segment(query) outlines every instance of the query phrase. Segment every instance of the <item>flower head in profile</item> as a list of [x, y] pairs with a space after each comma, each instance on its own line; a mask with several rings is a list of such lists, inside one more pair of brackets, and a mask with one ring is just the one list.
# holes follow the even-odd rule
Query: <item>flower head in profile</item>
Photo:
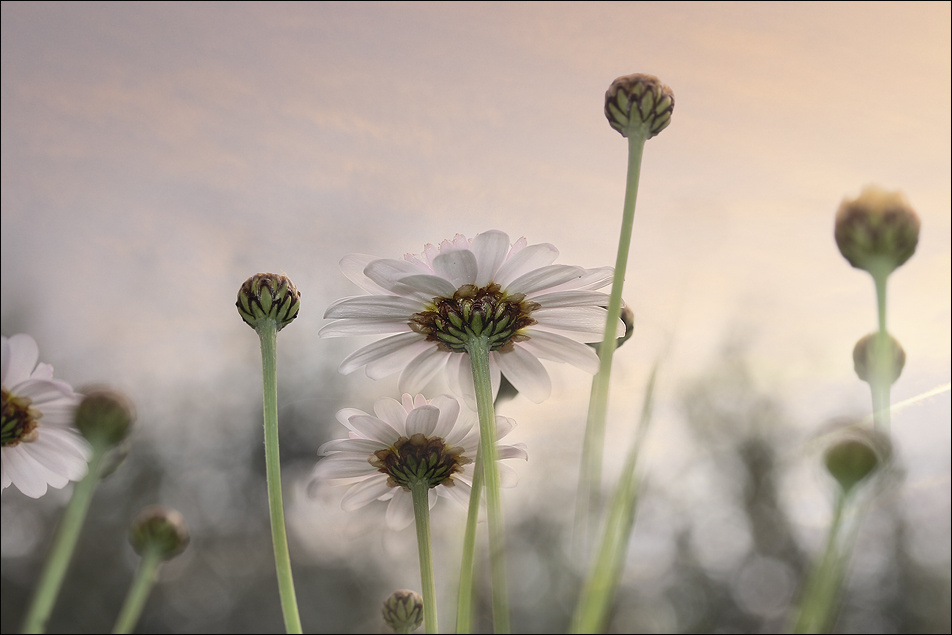
[[46, 493], [47, 487], [62, 488], [69, 482], [81, 479], [86, 473], [90, 447], [73, 425], [73, 413], [81, 398], [66, 382], [53, 379], [53, 370], [50, 365], [38, 362], [39, 354], [37, 344], [29, 335], [19, 334], [2, 338], [2, 450], [2, 486], [4, 490], [12, 484], [29, 497], [37, 498]]
[[489, 342], [489, 363], [494, 393], [498, 390], [501, 372], [527, 398], [538, 403], [550, 396], [551, 380], [540, 359], [567, 362], [594, 375], [598, 369], [598, 355], [583, 343], [600, 341], [606, 322], [608, 296], [598, 290], [611, 282], [611, 267], [591, 269], [553, 264], [559, 252], [552, 244], [527, 245], [524, 237], [511, 245], [507, 233], [489, 230], [470, 239], [460, 235], [437, 246], [428, 243], [420, 255], [406, 255], [402, 261], [357, 254], [346, 256], [340, 263], [345, 275], [370, 295], [347, 297], [332, 303], [323, 317], [336, 320], [320, 330], [321, 337], [375, 334], [389, 334], [345, 358], [338, 369], [345, 374], [362, 367], [374, 380], [401, 371], [400, 391], [415, 392], [446, 367], [452, 388], [471, 396], [473, 382], [466, 347], [477, 337]]
[[[386, 514], [387, 524], [394, 529], [403, 529], [414, 519], [410, 484], [423, 479], [429, 487], [429, 504], [431, 509], [440, 494], [453, 497], [466, 506], [469, 500], [479, 435], [474, 413], [462, 411], [459, 402], [447, 394], [428, 400], [422, 395], [403, 394], [402, 401], [386, 398], [376, 401], [374, 415], [355, 409], [343, 409], [337, 413], [338, 420], [350, 430], [349, 438], [330, 441], [320, 448], [319, 453], [324, 456], [315, 469], [314, 477], [343, 484], [352, 483], [341, 502], [343, 510], [353, 511], [375, 500], [390, 500]], [[527, 458], [524, 446], [519, 444], [511, 446], [497, 445], [498, 459]], [[516, 425], [512, 419], [496, 416], [497, 438], [505, 437]], [[503, 464], [498, 464], [503, 486], [513, 486], [516, 480], [515, 470]]]

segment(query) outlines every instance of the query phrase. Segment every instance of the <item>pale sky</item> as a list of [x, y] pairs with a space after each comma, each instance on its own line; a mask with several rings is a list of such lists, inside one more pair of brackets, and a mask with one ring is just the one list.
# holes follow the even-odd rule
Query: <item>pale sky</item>
[[[841, 200], [871, 183], [904, 192], [923, 220], [918, 252], [889, 282], [890, 329], [907, 350], [907, 368], [892, 392], [899, 402], [950, 380], [950, 240], [951, 189], [950, 3], [640, 3], [422, 4], [2, 3], [2, 331], [31, 333], [59, 376], [74, 383], [113, 382], [132, 394], [150, 440], [175, 425], [168, 400], [214, 387], [211, 401], [246, 402], [256, 426], [260, 396], [257, 342], [233, 308], [238, 286], [257, 271], [284, 271], [304, 293], [301, 315], [279, 338], [281, 380], [294, 388], [281, 399], [321, 405], [321, 373], [365, 342], [317, 339], [324, 309], [334, 299], [359, 292], [338, 271], [340, 257], [356, 251], [392, 258], [421, 251], [425, 243], [495, 229], [559, 247], [561, 263], [593, 267], [613, 264], [625, 184], [626, 141], [610, 128], [602, 113], [604, 92], [615, 77], [635, 72], [654, 73], [672, 88], [677, 99], [671, 126], [647, 144], [624, 296], [637, 315], [635, 339], [617, 355], [609, 435], [625, 448], [645, 378], [657, 355], [665, 355], [655, 450], [660, 462], [677, 471], [687, 461], [662, 430], [675, 424], [678, 387], [714, 364], [729, 335], [744, 339], [757, 385], [778, 395], [806, 437], [830, 417], [869, 412], [868, 389], [852, 373], [853, 342], [875, 328], [873, 283], [840, 256], [833, 240], [833, 216]], [[897, 440], [940, 492], [949, 490], [949, 397], [947, 392], [895, 420]], [[589, 379], [574, 368], [550, 365], [556, 392], [544, 405], [512, 402], [522, 440], [531, 444], [544, 422], [584, 417]], [[373, 382], [358, 373], [342, 381], [360, 409], [396, 392], [396, 380]], [[319, 435], [340, 435], [331, 410]]]

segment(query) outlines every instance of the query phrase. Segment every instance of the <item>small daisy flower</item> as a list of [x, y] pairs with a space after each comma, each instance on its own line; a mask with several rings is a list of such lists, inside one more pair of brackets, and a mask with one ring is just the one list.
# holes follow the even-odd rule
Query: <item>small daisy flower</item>
[[[490, 347], [489, 361], [493, 392], [498, 391], [501, 372], [525, 396], [538, 404], [551, 393], [551, 380], [540, 359], [567, 362], [593, 375], [599, 370], [597, 353], [583, 343], [600, 341], [605, 327], [608, 295], [594, 290], [610, 284], [613, 271], [610, 267], [591, 269], [553, 264], [559, 252], [552, 244], [528, 245], [524, 237], [511, 244], [508, 235], [500, 231], [487, 231], [469, 239], [461, 234], [437, 247], [428, 243], [421, 255], [406, 255], [403, 260], [382, 259], [360, 254], [347, 255], [341, 262], [342, 273], [369, 294], [339, 299], [328, 308], [324, 317], [336, 320], [321, 329], [321, 337], [375, 334], [391, 334], [349, 355], [338, 368], [344, 375], [364, 366], [369, 377], [376, 379], [401, 371], [400, 391], [416, 392], [445, 367], [453, 389], [464, 395], [473, 395], [473, 381], [465, 345], [474, 337], [487, 337]], [[625, 330], [619, 320], [619, 333]]]
[[38, 362], [39, 354], [37, 344], [29, 335], [20, 334], [2, 338], [2, 450], [2, 490], [13, 484], [28, 497], [37, 498], [46, 493], [47, 487], [62, 488], [70, 481], [76, 481], [85, 476], [90, 452], [88, 444], [73, 426], [73, 413], [81, 398], [67, 383], [54, 379], [52, 366]]
[[[313, 477], [353, 486], [344, 494], [341, 504], [344, 511], [353, 511], [375, 500], [389, 500], [385, 519], [391, 528], [399, 530], [413, 522], [414, 516], [410, 483], [423, 479], [429, 486], [429, 504], [432, 508], [440, 494], [451, 497], [466, 505], [469, 501], [479, 435], [474, 413], [461, 411], [459, 402], [447, 394], [428, 400], [422, 395], [404, 394], [401, 402], [388, 398], [377, 401], [374, 408], [375, 416], [357, 409], [343, 409], [337, 413], [337, 419], [350, 430], [349, 438], [330, 441], [319, 448], [319, 454], [326, 457], [316, 467]], [[528, 458], [523, 443], [510, 446], [497, 445], [498, 459]], [[512, 419], [496, 416], [497, 438], [505, 437], [516, 425]], [[498, 464], [502, 485], [512, 487], [517, 480], [515, 471], [507, 465]]]

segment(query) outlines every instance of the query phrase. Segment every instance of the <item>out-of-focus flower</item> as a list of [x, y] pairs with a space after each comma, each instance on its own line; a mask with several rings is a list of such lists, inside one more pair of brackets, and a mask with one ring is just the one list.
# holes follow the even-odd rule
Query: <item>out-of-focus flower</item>
[[[429, 485], [429, 506], [433, 506], [440, 494], [450, 496], [467, 505], [471, 494], [472, 475], [479, 439], [478, 427], [474, 427], [475, 413], [461, 410], [459, 402], [447, 394], [428, 400], [422, 395], [403, 394], [401, 403], [388, 397], [375, 402], [374, 415], [355, 409], [343, 409], [337, 413], [337, 419], [350, 430], [349, 438], [330, 441], [318, 450], [324, 457], [314, 470], [314, 477], [342, 484], [353, 483], [342, 499], [342, 509], [351, 512], [375, 500], [390, 500], [386, 514], [387, 524], [394, 529], [402, 529], [414, 521], [410, 483], [422, 480]], [[524, 444], [496, 446], [498, 459], [527, 458]], [[505, 437], [515, 426], [514, 420], [496, 415], [497, 439]], [[515, 486], [516, 471], [504, 464], [498, 464], [502, 486]]]
[[901, 192], [885, 190], [875, 186], [866, 186], [857, 199], [845, 199], [838, 209], [835, 220], [834, 236], [840, 251], [853, 267], [865, 270], [874, 275], [887, 275], [907, 261], [916, 251], [920, 229], [920, 219]]
[[857, 342], [853, 350], [854, 369], [860, 379], [870, 384], [877, 380], [876, 369], [881, 366], [880, 379], [890, 385], [894, 383], [900, 376], [905, 364], [906, 357], [904, 349], [898, 341], [889, 334], [882, 338], [878, 332], [873, 332], [861, 338]]
[[142, 555], [151, 550], [157, 551], [163, 560], [171, 559], [182, 552], [187, 546], [190, 540], [190, 535], [183, 516], [176, 510], [160, 506], [150, 506], [143, 509], [136, 515], [131, 524], [129, 538], [133, 547], [138, 554]]
[[[567, 362], [593, 375], [598, 371], [598, 355], [583, 343], [600, 341], [604, 330], [608, 295], [594, 290], [611, 283], [611, 267], [590, 269], [553, 263], [559, 252], [552, 244], [527, 245], [524, 237], [511, 245], [507, 233], [489, 230], [470, 239], [460, 235], [437, 246], [427, 244], [422, 255], [406, 255], [403, 260], [380, 259], [355, 253], [340, 261], [343, 273], [370, 295], [347, 297], [332, 303], [323, 317], [336, 320], [321, 329], [321, 337], [394, 333], [349, 355], [339, 366], [343, 374], [365, 366], [368, 376], [376, 379], [401, 371], [400, 391], [416, 392], [445, 367], [452, 387], [465, 395], [473, 395], [473, 384], [466, 344], [478, 337], [485, 337], [490, 345], [489, 363], [494, 394], [498, 390], [501, 372], [529, 399], [538, 403], [550, 396], [551, 380], [540, 359]], [[625, 328], [619, 320], [619, 333]]]
[[53, 367], [47, 364], [38, 363], [39, 355], [37, 343], [29, 335], [20, 334], [2, 338], [2, 450], [2, 490], [13, 484], [28, 497], [37, 498], [46, 493], [47, 487], [62, 488], [69, 482], [81, 479], [86, 473], [90, 449], [87, 443], [73, 426], [73, 414], [82, 397], [65, 382], [53, 379]]

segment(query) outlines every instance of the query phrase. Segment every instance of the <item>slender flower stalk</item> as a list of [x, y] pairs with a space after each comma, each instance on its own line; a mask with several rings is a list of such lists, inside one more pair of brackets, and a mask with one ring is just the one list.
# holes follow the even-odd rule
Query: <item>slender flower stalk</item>
[[639, 455], [648, 431], [653, 411], [654, 396], [658, 367], [656, 363], [646, 387], [641, 415], [635, 438], [630, 449], [618, 483], [612, 497], [601, 539], [594, 559], [582, 588], [573, 618], [572, 633], [588, 633], [605, 632], [611, 607], [622, 570], [637, 509], [639, 482], [637, 471]]
[[828, 633], [833, 625], [856, 538], [871, 497], [875, 492], [874, 478], [882, 474], [891, 452], [888, 436], [855, 425], [838, 431], [843, 438], [830, 445], [824, 456], [825, 467], [836, 482], [833, 516], [824, 550], [809, 573], [789, 630], [793, 633]]
[[43, 633], [59, 592], [74, 551], [96, 487], [109, 468], [109, 459], [113, 451], [126, 437], [134, 418], [131, 406], [125, 399], [114, 393], [98, 391], [86, 396], [75, 411], [75, 425], [90, 444], [91, 454], [86, 475], [75, 487], [56, 533], [38, 582], [33, 599], [28, 609], [22, 629], [22, 633]]
[[611, 126], [628, 139], [628, 170], [621, 228], [603, 339], [599, 347], [599, 369], [593, 380], [589, 405], [578, 491], [575, 526], [575, 548], [577, 557], [584, 559], [590, 533], [597, 517], [601, 484], [602, 456], [609, 395], [610, 376], [622, 304], [622, 292], [629, 253], [644, 145], [647, 140], [656, 135], [669, 125], [674, 106], [673, 92], [655, 76], [641, 74], [618, 77], [606, 91], [605, 112]]
[[[499, 633], [510, 633], [507, 586], [505, 571], [505, 551], [500, 489], [496, 450], [494, 400], [490, 376], [489, 359], [490, 344], [487, 337], [474, 337], [467, 342], [466, 349], [471, 361], [480, 430], [479, 455], [486, 491], [489, 532], [490, 566], [491, 570], [494, 632]], [[474, 490], [473, 498], [480, 495]]]
[[139, 513], [133, 521], [130, 532], [130, 541], [141, 559], [131, 586], [112, 632], [116, 634], [133, 632], [156, 580], [160, 564], [182, 552], [189, 542], [189, 535], [184, 519], [178, 511], [155, 506], [146, 508]]
[[288, 633], [302, 633], [290, 560], [284, 513], [280, 466], [276, 377], [276, 333], [296, 318], [300, 307], [300, 294], [291, 281], [283, 275], [258, 273], [247, 280], [239, 291], [237, 305], [239, 313], [245, 322], [254, 328], [260, 338], [263, 379], [263, 407], [266, 465], [270, 517], [278, 584], [285, 626]]
[[892, 272], [912, 257], [917, 247], [921, 223], [919, 218], [901, 192], [890, 192], [874, 186], [867, 186], [856, 199], [844, 199], [836, 214], [834, 236], [841, 253], [853, 267], [867, 271], [873, 277], [876, 293], [878, 326], [868, 378], [864, 378], [870, 385], [873, 403], [874, 423], [877, 430], [888, 433], [890, 426], [890, 389], [895, 378], [890, 380], [896, 360], [887, 327], [887, 281]]
[[472, 481], [472, 492], [468, 504], [467, 519], [465, 527], [458, 594], [457, 623], [456, 633], [461, 635], [470, 633], [472, 629], [472, 607], [475, 567], [476, 532], [483, 484], [483, 466], [481, 456], [477, 449]]
[[437, 613], [436, 590], [433, 569], [428, 497], [430, 486], [427, 480], [419, 479], [412, 482], [410, 486], [412, 496], [420, 566], [424, 616], [425, 633], [434, 634], [439, 632]]

